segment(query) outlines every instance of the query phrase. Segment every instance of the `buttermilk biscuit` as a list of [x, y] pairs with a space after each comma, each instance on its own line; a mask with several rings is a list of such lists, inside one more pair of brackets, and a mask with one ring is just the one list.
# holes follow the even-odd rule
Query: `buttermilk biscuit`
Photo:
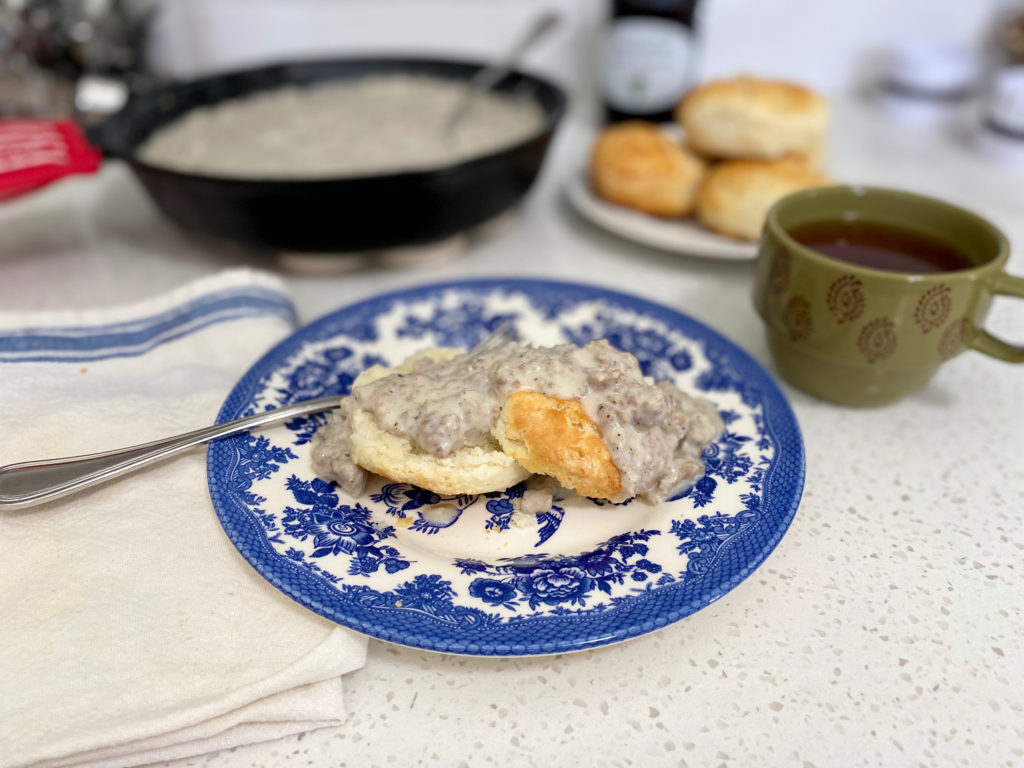
[[826, 185], [831, 182], [822, 174], [799, 163], [786, 160], [778, 161], [735, 160], [723, 162], [713, 167], [702, 186], [697, 201], [697, 215], [702, 225], [723, 234], [755, 242], [760, 236], [768, 210], [775, 202], [788, 194], [806, 188]]
[[[370, 411], [354, 407], [348, 413], [351, 429], [349, 448], [352, 460], [361, 467], [396, 482], [409, 483], [442, 495], [477, 494], [503, 490], [527, 478], [531, 474], [496, 445], [465, 447], [443, 457], [434, 456], [419, 448], [406, 438], [389, 433], [379, 427]], [[408, 373], [414, 370], [418, 361], [427, 358], [431, 360], [448, 360], [464, 353], [458, 349], [436, 348], [416, 354], [394, 369], [376, 366], [367, 369], [353, 382], [355, 387], [375, 381], [393, 373]]]
[[741, 76], [737, 78], [710, 82], [690, 92], [675, 109], [675, 118], [686, 130], [687, 140], [695, 151], [711, 157], [736, 158], [778, 159], [788, 156], [820, 157], [830, 109], [825, 100], [811, 90], [791, 83]]
[[593, 148], [590, 169], [591, 186], [597, 194], [613, 203], [634, 208], [659, 217], [683, 217], [691, 212], [695, 195], [704, 171], [704, 163], [679, 143], [671, 139], [654, 124], [643, 121], [626, 121], [608, 127], [602, 132]]
[[552, 476], [564, 487], [574, 490], [582, 495], [596, 498], [617, 499], [622, 491], [621, 476], [597, 427], [584, 412], [578, 401], [556, 399], [539, 392], [515, 392], [506, 399], [494, 431], [503, 451], [531, 472]]

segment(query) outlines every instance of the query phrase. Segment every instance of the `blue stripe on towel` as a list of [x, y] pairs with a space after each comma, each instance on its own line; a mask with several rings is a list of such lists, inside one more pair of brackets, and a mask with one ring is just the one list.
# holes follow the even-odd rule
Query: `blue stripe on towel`
[[243, 287], [202, 295], [190, 301], [150, 316], [107, 324], [70, 327], [49, 327], [0, 330], [0, 362], [79, 362], [141, 355], [161, 344], [187, 335], [217, 323], [241, 318], [273, 315], [287, 317], [293, 324], [296, 320], [294, 308], [286, 297], [274, 291], [257, 287]]

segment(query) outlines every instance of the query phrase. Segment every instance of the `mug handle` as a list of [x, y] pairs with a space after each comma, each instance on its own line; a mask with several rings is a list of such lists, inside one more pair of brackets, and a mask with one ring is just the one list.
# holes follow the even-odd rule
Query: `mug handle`
[[[984, 330], [979, 328], [974, 337], [968, 344], [969, 347], [988, 355], [1007, 362], [1018, 363], [1024, 363], [1024, 346], [1011, 344], [996, 337]], [[997, 295], [1006, 295], [1024, 298], [1024, 278], [1001, 273], [993, 285], [993, 293]]]

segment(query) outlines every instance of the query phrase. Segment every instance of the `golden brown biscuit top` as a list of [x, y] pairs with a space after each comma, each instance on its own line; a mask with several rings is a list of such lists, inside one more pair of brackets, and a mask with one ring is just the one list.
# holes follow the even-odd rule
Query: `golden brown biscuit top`
[[604, 129], [595, 144], [592, 154], [592, 168], [614, 169], [618, 172], [640, 174], [690, 174], [699, 172], [704, 165], [680, 144], [669, 137], [655, 124], [636, 120], [614, 124]]
[[759, 78], [748, 75], [741, 75], [733, 78], [711, 81], [691, 91], [678, 106], [677, 117], [685, 118], [686, 111], [713, 103], [729, 103], [735, 106], [744, 106], [769, 110], [784, 115], [827, 116], [829, 103], [814, 91], [798, 84], [785, 81]]
[[511, 394], [504, 403], [497, 436], [504, 450], [529, 471], [552, 476], [564, 487], [572, 489], [583, 495], [598, 498], [621, 500], [622, 486], [621, 475], [598, 428], [586, 414], [579, 401], [555, 399], [538, 392], [521, 391]]

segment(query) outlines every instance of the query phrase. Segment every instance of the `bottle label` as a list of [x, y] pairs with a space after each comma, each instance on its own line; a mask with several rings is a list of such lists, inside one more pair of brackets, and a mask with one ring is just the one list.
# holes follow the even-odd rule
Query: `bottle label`
[[690, 30], [681, 23], [665, 19], [645, 17], [625, 17], [615, 21], [611, 30], [605, 68], [605, 98], [610, 106], [622, 112], [642, 113], [660, 111], [674, 107], [681, 98], [687, 86], [693, 45]]

